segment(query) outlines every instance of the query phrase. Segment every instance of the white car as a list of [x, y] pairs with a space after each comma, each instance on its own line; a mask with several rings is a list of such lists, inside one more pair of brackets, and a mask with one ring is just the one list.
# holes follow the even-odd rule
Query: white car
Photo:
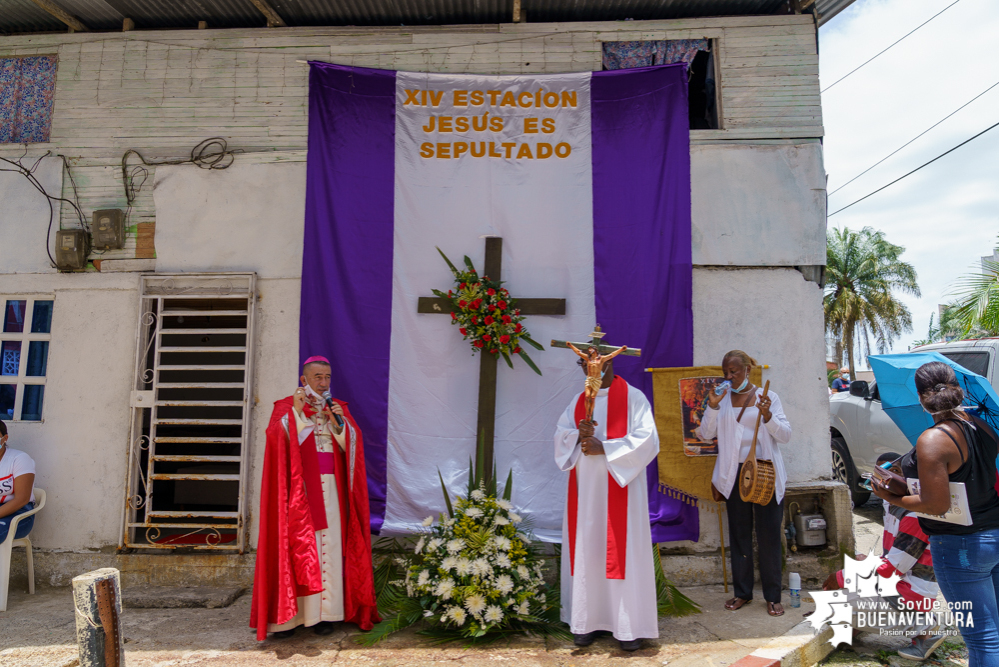
[[[861, 473], [871, 473], [879, 456], [884, 453], [905, 454], [911, 447], [910, 443], [882, 408], [876, 382], [869, 385], [866, 381], [859, 380], [851, 383], [849, 392], [835, 393], [830, 396], [830, 424], [832, 459], [832, 471], [834, 479], [844, 482], [850, 490], [854, 505], [860, 506], [869, 499], [871, 493], [859, 485]], [[999, 339], [989, 339], [958, 341], [920, 346], [909, 351], [914, 352], [936, 351], [969, 370], [985, 377], [999, 390], [999, 371], [996, 367], [999, 354]]]

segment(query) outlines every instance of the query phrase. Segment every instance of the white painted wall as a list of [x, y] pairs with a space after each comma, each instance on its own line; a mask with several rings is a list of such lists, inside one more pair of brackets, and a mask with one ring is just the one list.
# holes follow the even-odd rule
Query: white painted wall
[[297, 278], [301, 277], [305, 195], [305, 163], [245, 164], [238, 159], [230, 168], [223, 170], [203, 170], [192, 165], [160, 167], [156, 169], [153, 187], [157, 225], [156, 234], [157, 272], [255, 271], [260, 279], [277, 278]]
[[778, 145], [693, 145], [691, 150], [692, 226], [692, 252], [694, 265], [746, 266], [759, 265], [780, 266], [825, 265], [825, 177], [820, 143]]
[[[24, 175], [6, 169], [14, 168], [4, 162], [0, 165], [6, 171], [0, 171], [0, 273], [56, 273], [46, 253], [46, 236], [50, 222], [50, 209], [45, 196], [32, 186]], [[56, 197], [62, 197], [62, 161], [58, 158], [43, 158], [33, 173], [46, 192]], [[52, 217], [52, 233], [59, 229], [60, 215], [60, 202], [54, 202], [54, 213]], [[30, 168], [36, 159], [23, 159], [22, 164]]]
[[33, 544], [43, 549], [87, 550], [116, 544], [123, 498], [128, 432], [129, 405], [138, 303], [137, 274], [90, 274], [0, 274], [0, 294], [55, 296], [42, 422], [9, 422], [10, 446], [28, 452], [36, 462], [36, 484], [47, 491], [46, 508], [39, 514], [32, 535]]

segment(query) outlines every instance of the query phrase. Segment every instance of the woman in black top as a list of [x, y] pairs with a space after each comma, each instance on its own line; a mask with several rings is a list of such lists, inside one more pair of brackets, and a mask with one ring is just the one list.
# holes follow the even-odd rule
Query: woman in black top
[[999, 667], [999, 513], [999, 494], [995, 491], [997, 444], [995, 432], [982, 420], [968, 415], [960, 408], [964, 395], [950, 366], [941, 362], [930, 362], [917, 369], [915, 383], [923, 408], [933, 416], [935, 424], [920, 435], [916, 447], [902, 458], [901, 466], [904, 477], [920, 479], [919, 495], [896, 496], [888, 492], [879, 484], [872, 484], [875, 495], [907, 510], [941, 516], [951, 508], [949, 482], [965, 483], [972, 520], [970, 526], [919, 518], [920, 527], [929, 536], [935, 576], [948, 603], [955, 609], [961, 609], [965, 618], [957, 623], [969, 650], [969, 667]]

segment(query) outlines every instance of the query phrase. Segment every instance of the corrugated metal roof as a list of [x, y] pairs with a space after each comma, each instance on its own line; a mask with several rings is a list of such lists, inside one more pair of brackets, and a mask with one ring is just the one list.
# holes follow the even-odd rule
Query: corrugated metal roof
[[[514, 0], [268, 0], [270, 4], [289, 26], [364, 25], [434, 25], [510, 22]], [[249, 0], [54, 0], [58, 5], [93, 30], [120, 30], [125, 17], [133, 19], [136, 29], [195, 28], [199, 21], [207, 21], [210, 28], [263, 27], [266, 23], [264, 17]], [[585, 20], [662, 19], [707, 16], [774, 14], [787, 0], [522, 0], [530, 22], [576, 21]], [[29, 0], [0, 0], [0, 32], [11, 33], [66, 30], [64, 25]], [[823, 23], [855, 0], [815, 0]]]
[[816, 0], [816, 9], [819, 15], [818, 23], [820, 27], [846, 8], [852, 4], [856, 0]]
[[58, 30], [65, 30], [65, 25], [41, 9], [30, 0], [0, 0], [0, 33], [35, 32]]

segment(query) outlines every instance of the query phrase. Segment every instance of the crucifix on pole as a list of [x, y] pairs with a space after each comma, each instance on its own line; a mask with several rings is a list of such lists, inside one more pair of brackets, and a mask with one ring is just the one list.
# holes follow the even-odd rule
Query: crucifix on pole
[[[610, 354], [618, 350], [620, 346], [613, 346], [602, 343], [601, 339], [604, 337], [606, 332], [602, 332], [599, 324], [597, 324], [594, 332], [590, 332], [591, 340], [587, 342], [572, 342], [571, 344], [580, 351], [586, 353], [592, 347], [596, 348], [598, 352], [602, 355]], [[571, 342], [552, 339], [550, 343], [550, 347], [568, 349]], [[641, 349], [637, 348], [626, 348], [620, 352], [626, 356], [641, 356]]]
[[586, 368], [587, 377], [584, 385], [585, 409], [585, 420], [592, 420], [595, 400], [604, 381], [603, 371], [607, 363], [620, 353], [630, 356], [641, 356], [641, 350], [636, 348], [629, 348], [625, 346], [615, 347], [602, 344], [602, 339], [605, 334], [597, 323], [594, 331], [590, 333], [591, 339], [588, 343], [576, 343], [565, 341], [551, 340], [551, 347], [569, 348], [582, 358], [581, 364]]
[[[478, 397], [478, 411], [476, 433], [483, 443], [483, 460], [476, 463], [482, 467], [482, 477], [487, 480], [492, 478], [493, 470], [496, 403], [497, 355], [480, 353], [480, 363]], [[515, 298], [516, 306], [523, 315], [564, 315], [566, 311], [566, 300], [557, 298]], [[502, 237], [486, 237], [485, 242], [485, 261], [482, 276], [498, 282], [501, 278], [502, 256]], [[425, 314], [450, 314], [452, 310], [450, 302], [446, 299], [434, 297], [419, 297], [417, 312]]]

